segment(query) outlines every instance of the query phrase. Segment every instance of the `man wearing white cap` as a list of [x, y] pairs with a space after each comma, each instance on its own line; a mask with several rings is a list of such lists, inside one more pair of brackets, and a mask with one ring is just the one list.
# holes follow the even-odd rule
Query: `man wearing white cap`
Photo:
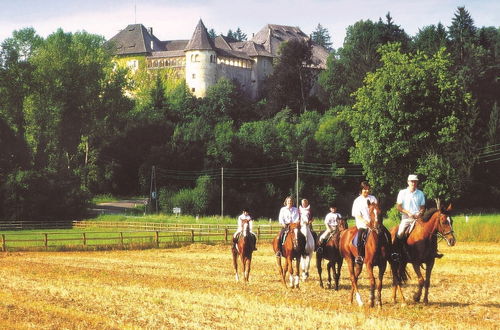
[[421, 190], [417, 189], [418, 183], [418, 176], [414, 174], [409, 174], [407, 181], [409, 186], [398, 193], [396, 205], [397, 209], [402, 215], [402, 217], [395, 240], [396, 247], [400, 247], [400, 242], [403, 238], [406, 229], [414, 223], [418, 218], [422, 216], [425, 210], [425, 196]]

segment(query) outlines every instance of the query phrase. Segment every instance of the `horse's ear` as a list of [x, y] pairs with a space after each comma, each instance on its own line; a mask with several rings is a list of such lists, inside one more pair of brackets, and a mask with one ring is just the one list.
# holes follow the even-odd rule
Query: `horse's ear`
[[453, 207], [452, 209], [452, 203], [450, 203], [446, 210], [447, 211], [449, 212], [452, 211]]
[[370, 206], [371, 204], [370, 200], [367, 200], [367, 205]]

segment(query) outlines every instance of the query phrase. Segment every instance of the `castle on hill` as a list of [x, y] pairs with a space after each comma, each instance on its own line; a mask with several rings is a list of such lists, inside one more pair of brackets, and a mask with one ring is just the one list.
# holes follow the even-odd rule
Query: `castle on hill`
[[[273, 72], [273, 59], [279, 56], [278, 52], [281, 43], [293, 39], [310, 41], [310, 38], [297, 27], [268, 24], [247, 41], [239, 41], [220, 35], [214, 39], [210, 37], [201, 19], [199, 20], [190, 40], [173, 40], [161, 41], [153, 33], [152, 28], [147, 29], [141, 24], [133, 24], [126, 27], [108, 41], [117, 60], [126, 65], [134, 72], [145, 69], [149, 71], [161, 70], [168, 78], [177, 79], [184, 78], [189, 89], [196, 97], [204, 97], [209, 87], [215, 84], [220, 79], [236, 80], [248, 96], [253, 99], [257, 99], [262, 89], [264, 80]], [[326, 48], [312, 42], [312, 64], [309, 69], [316, 70], [325, 69], [328, 52]]]

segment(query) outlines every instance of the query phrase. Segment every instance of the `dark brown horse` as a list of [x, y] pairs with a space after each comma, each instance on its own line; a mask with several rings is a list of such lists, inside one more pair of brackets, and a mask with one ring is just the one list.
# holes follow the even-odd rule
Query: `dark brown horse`
[[[396, 268], [396, 272], [393, 271], [393, 300], [395, 304], [398, 288], [404, 302], [405, 300], [400, 284], [407, 281], [406, 263], [411, 263], [418, 279], [418, 287], [413, 297], [414, 302], [419, 302], [421, 298], [423, 288], [425, 288], [423, 302], [428, 304], [428, 292], [430, 285], [430, 280], [433, 267], [435, 262], [437, 247], [437, 235], [443, 236], [449, 246], [454, 246], [456, 242], [452, 225], [453, 221], [450, 216], [451, 205], [445, 210], [430, 209], [425, 213], [423, 218], [417, 220], [414, 228], [408, 237], [404, 248], [406, 252], [402, 253], [400, 261]], [[390, 230], [393, 240], [397, 233], [398, 225]], [[425, 264], [425, 280], [421, 271], [423, 264]]]
[[[299, 275], [300, 261], [301, 257], [304, 253], [305, 245], [305, 238], [300, 231], [300, 223], [291, 223], [289, 226], [288, 233], [284, 242], [282, 245], [282, 251], [281, 255], [285, 258], [285, 264], [283, 267], [281, 261], [281, 256], [276, 256], [277, 266], [284, 285], [287, 286], [286, 281], [286, 274], [289, 273], [290, 279], [290, 288], [299, 288]], [[278, 246], [279, 235], [274, 238], [272, 243], [274, 252], [278, 252], [279, 247]]]
[[238, 254], [240, 257], [242, 267], [244, 279], [245, 283], [249, 281], [249, 277], [251, 266], [252, 254], [254, 250], [255, 246], [255, 239], [251, 233], [249, 227], [249, 220], [243, 220], [242, 223], [243, 229], [239, 236], [236, 246], [234, 244], [232, 247], [233, 264], [235, 272], [236, 281], [239, 281], [238, 266]]
[[[370, 222], [368, 228], [366, 239], [364, 265], [365, 263], [370, 283], [370, 307], [374, 307], [375, 294], [375, 284], [377, 288], [377, 305], [382, 306], [381, 294], [383, 278], [387, 265], [387, 261], [391, 254], [390, 234], [378, 219], [381, 213], [378, 204], [373, 203], [369, 204], [369, 208]], [[340, 250], [348, 265], [352, 287], [350, 301], [352, 305], [354, 292], [356, 294], [356, 298], [358, 305], [362, 306], [363, 304], [358, 288], [357, 282], [363, 266], [355, 263], [354, 260], [358, 254], [356, 246], [353, 245], [352, 241], [357, 232], [357, 227], [352, 227], [341, 233], [340, 242]], [[376, 265], [378, 268], [378, 282], [376, 283], [373, 270]]]
[[335, 285], [335, 290], [338, 290], [340, 274], [341, 274], [341, 269], [343, 262], [343, 258], [340, 252], [340, 247], [339, 243], [340, 239], [340, 233], [346, 229], [347, 229], [347, 223], [346, 219], [340, 219], [337, 227], [337, 231], [331, 234], [323, 249], [318, 250], [316, 253], [316, 264], [318, 272], [320, 285], [323, 289], [322, 272], [322, 260], [324, 259], [328, 260], [327, 266], [328, 278], [328, 286], [329, 290], [332, 286], [331, 284], [332, 278], [331, 273], [333, 269]]

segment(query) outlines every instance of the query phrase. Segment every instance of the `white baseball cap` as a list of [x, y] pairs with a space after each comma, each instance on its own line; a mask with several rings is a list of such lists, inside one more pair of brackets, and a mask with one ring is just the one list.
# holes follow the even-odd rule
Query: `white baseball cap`
[[413, 174], [411, 174], [409, 175], [407, 180], [410, 181], [417, 181], [419, 180], [417, 175]]

